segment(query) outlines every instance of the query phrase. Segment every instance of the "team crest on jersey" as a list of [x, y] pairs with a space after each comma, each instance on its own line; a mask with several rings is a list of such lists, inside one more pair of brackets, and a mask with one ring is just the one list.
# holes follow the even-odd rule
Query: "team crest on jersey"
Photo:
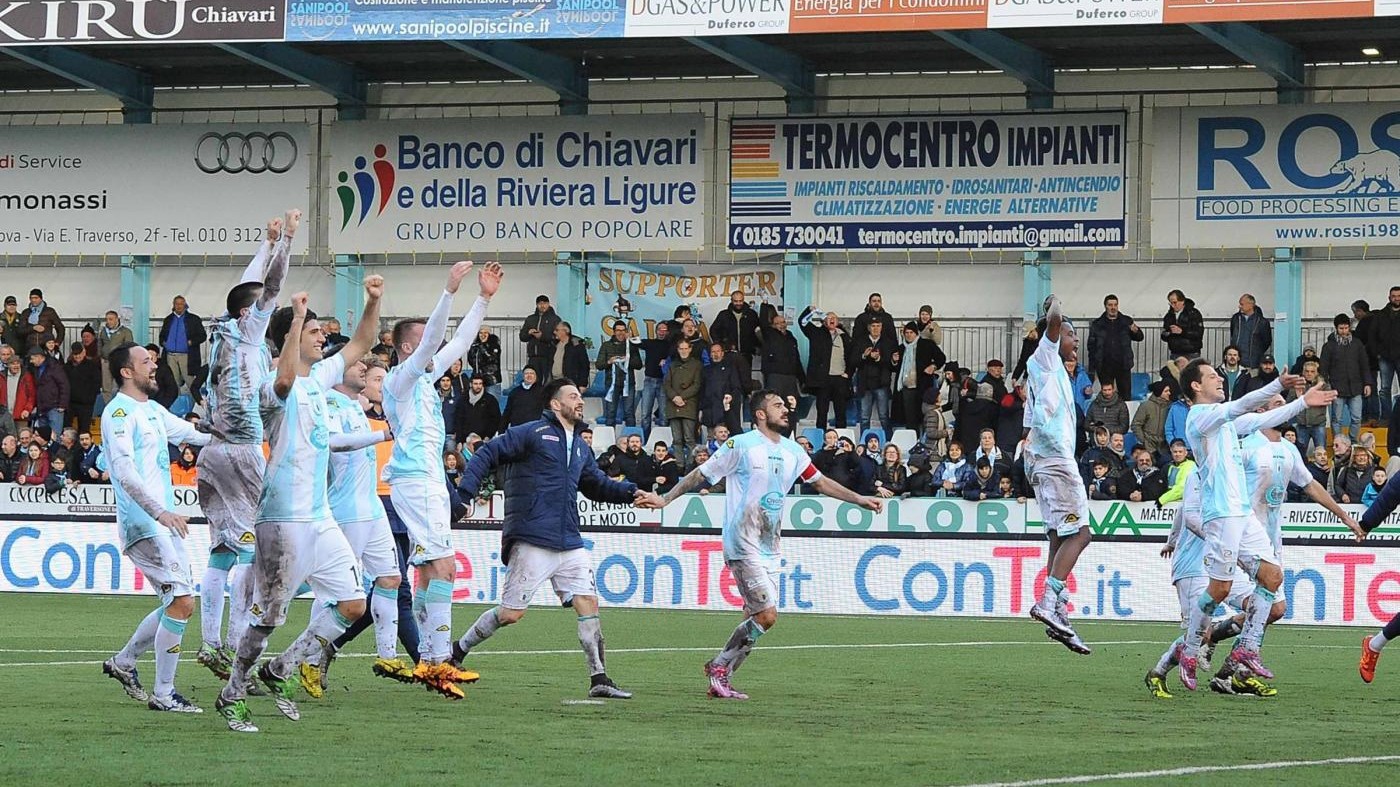
[[254, 616], [259, 616], [259, 617], [263, 615], [263, 611], [259, 605], [255, 603], [251, 606], [250, 611]]
[[255, 534], [251, 532], [247, 532], [240, 535], [238, 539], [239, 542], [245, 544], [255, 544]]
[[112, 417], [119, 418], [126, 417], [127, 414], [124, 409], [118, 408], [112, 413]]
[[725, 447], [732, 449], [734, 448], [735, 443], [733, 439], [728, 439], [725, 444]]
[[415, 555], [420, 555], [425, 554], [425, 550], [423, 546], [419, 545], [415, 547]]
[[162, 584], [160, 587], [161, 594], [168, 593], [172, 590], [172, 585], [168, 584]]

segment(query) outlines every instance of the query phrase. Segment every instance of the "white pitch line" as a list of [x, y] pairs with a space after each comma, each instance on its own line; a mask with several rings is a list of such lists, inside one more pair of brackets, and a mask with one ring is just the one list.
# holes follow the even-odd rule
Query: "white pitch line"
[[1197, 775], [1210, 773], [1271, 770], [1318, 766], [1368, 764], [1400, 760], [1400, 755], [1383, 755], [1312, 760], [1299, 760], [1229, 765], [1184, 767], [1171, 769], [1060, 777], [1011, 782], [1000, 782], [965, 785], [960, 787], [1047, 787], [1051, 785], [1080, 784], [1100, 782]]

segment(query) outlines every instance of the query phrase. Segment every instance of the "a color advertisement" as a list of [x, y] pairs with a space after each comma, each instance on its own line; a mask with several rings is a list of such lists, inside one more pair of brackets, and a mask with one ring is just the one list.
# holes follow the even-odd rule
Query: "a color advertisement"
[[624, 33], [625, 13], [624, 0], [329, 0], [287, 0], [287, 41], [454, 40], [621, 38]]

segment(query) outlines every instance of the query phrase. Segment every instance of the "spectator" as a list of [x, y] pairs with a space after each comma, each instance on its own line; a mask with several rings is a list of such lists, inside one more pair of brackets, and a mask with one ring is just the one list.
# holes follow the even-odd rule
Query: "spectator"
[[1230, 343], [1240, 349], [1240, 364], [1252, 371], [1260, 365], [1263, 357], [1272, 347], [1272, 336], [1271, 323], [1259, 310], [1253, 295], [1246, 293], [1239, 298], [1239, 310], [1230, 318]]
[[33, 375], [24, 369], [24, 360], [17, 355], [12, 355], [7, 364], [3, 377], [3, 385], [0, 385], [0, 403], [6, 407], [16, 426], [30, 423], [35, 415], [36, 399], [36, 387]]
[[920, 338], [928, 339], [941, 348], [943, 344], [943, 330], [939, 323], [933, 319], [933, 309], [931, 305], [924, 305], [920, 307], [917, 323]]
[[1171, 406], [1171, 388], [1163, 381], [1158, 380], [1149, 387], [1149, 395], [1139, 406], [1131, 422], [1131, 430], [1139, 444], [1147, 449], [1154, 457], [1158, 456], [1166, 444], [1165, 430], [1169, 411]]
[[[1306, 466], [1313, 479], [1326, 489], [1330, 489], [1332, 468], [1325, 445], [1320, 445], [1313, 448]], [[1301, 494], [1298, 499], [1292, 502], [1302, 502]]]
[[341, 323], [337, 318], [331, 317], [325, 320], [322, 324], [325, 343], [324, 347], [331, 348], [340, 346], [349, 343], [349, 337], [341, 333]]
[[664, 323], [668, 328], [668, 337], [673, 345], [680, 341], [682, 337], [683, 324], [687, 320], [691, 319], [692, 315], [690, 307], [686, 303], [676, 307], [673, 312], [673, 318]]
[[1235, 398], [1239, 398], [1252, 392], [1261, 389], [1280, 376], [1274, 358], [1271, 354], [1264, 354], [1260, 360], [1260, 365], [1258, 369], [1247, 373], [1236, 384]]
[[1012, 390], [1001, 400], [996, 432], [996, 444], [1005, 456], [1013, 455], [1024, 434], [1023, 420], [1025, 403], [1027, 398], [1027, 387], [1024, 381], [1014, 383]]
[[[741, 370], [741, 378], [747, 382], [759, 344], [759, 330], [761, 322], [758, 313], [747, 303], [743, 292], [737, 291], [731, 293], [729, 306], [714, 317], [709, 325], [711, 342], [721, 344], [725, 350], [738, 355], [730, 360]], [[753, 386], [748, 382], [744, 390]]]
[[458, 422], [458, 407], [463, 398], [454, 385], [452, 375], [445, 374], [438, 379], [436, 388], [440, 401], [440, 414], [443, 420], [445, 436], [445, 449], [455, 444], [455, 433], [451, 430]]
[[1023, 503], [1027, 500], [1034, 497], [1034, 491], [1031, 485], [1025, 464], [1026, 456], [1026, 443], [1024, 439], [1017, 447], [1016, 454], [1011, 467], [1012, 490], [1017, 500]]
[[671, 361], [663, 381], [662, 388], [667, 400], [667, 417], [671, 424], [675, 447], [682, 460], [688, 460], [696, 440], [703, 367], [699, 358], [694, 355], [694, 344], [683, 341], [676, 345], [677, 358]]
[[1089, 375], [1075, 358], [1064, 362], [1067, 375], [1070, 380], [1077, 411], [1077, 420], [1081, 422], [1088, 412], [1089, 405], [1093, 397], [1093, 382]]
[[1143, 332], [1131, 317], [1120, 312], [1117, 295], [1109, 294], [1103, 300], [1105, 311], [1090, 324], [1088, 343], [1088, 365], [1100, 384], [1112, 382], [1125, 399], [1132, 397], [1132, 373], [1134, 362], [1133, 342], [1142, 342], [1145, 338]]
[[556, 325], [560, 322], [560, 318], [553, 309], [547, 295], [539, 295], [536, 300], [536, 311], [525, 319], [520, 334], [520, 341], [526, 344], [527, 365], [533, 365], [538, 370], [547, 370], [551, 368], [550, 357], [553, 346]]
[[44, 350], [49, 358], [60, 365], [64, 364], [65, 360], [57, 339], [50, 337], [44, 341]]
[[20, 466], [26, 456], [25, 451], [21, 450], [18, 438], [13, 434], [8, 434], [0, 438], [0, 482], [14, 483], [20, 471]]
[[1082, 456], [1080, 460], [1080, 471], [1083, 478], [1086, 482], [1092, 478], [1092, 467], [1094, 462], [1101, 460], [1105, 462], [1109, 469], [1109, 475], [1115, 477], [1121, 474], [1125, 468], [1126, 462], [1120, 453], [1114, 451], [1112, 445], [1112, 435], [1104, 428], [1096, 425], [1093, 429], [1093, 443]]
[[638, 397], [639, 423], [645, 434], [650, 435], [653, 423], [662, 426], [667, 426], [665, 398], [661, 391], [664, 374], [664, 365], [671, 352], [672, 346], [668, 338], [669, 330], [669, 322], [663, 321], [655, 324], [655, 338], [643, 339], [639, 344], [644, 357], [644, 370], [642, 387]]
[[1027, 373], [1027, 363], [1038, 345], [1040, 332], [1042, 325], [1028, 321], [1023, 324], [1023, 338], [1017, 361], [1013, 369], [1012, 378], [1016, 380], [1025, 380]]
[[919, 430], [923, 422], [922, 401], [924, 392], [936, 386], [939, 379], [938, 370], [947, 360], [943, 352], [935, 342], [920, 336], [917, 322], [909, 322], [902, 329], [902, 341], [895, 349], [891, 357], [894, 373], [893, 417], [895, 422], [911, 429]]
[[183, 486], [192, 487], [197, 485], [197, 471], [195, 450], [189, 446], [182, 446], [175, 462], [171, 463], [170, 471], [171, 475], [171, 481], [174, 486]]
[[158, 339], [164, 360], [173, 375], [177, 387], [184, 387], [202, 364], [200, 346], [208, 339], [202, 319], [197, 315], [188, 311], [186, 299], [178, 295], [172, 300], [172, 312], [164, 318]]
[[975, 397], [963, 400], [954, 425], [954, 439], [965, 445], [974, 445], [978, 443], [982, 432], [989, 429], [995, 435], [998, 418], [998, 407], [993, 397], [992, 386], [985, 382], [977, 385]]
[[52, 456], [50, 462], [49, 472], [43, 483], [45, 492], [50, 495], [62, 492], [67, 489], [78, 485], [78, 482], [70, 477], [66, 460], [60, 456]]
[[1372, 470], [1372, 457], [1370, 452], [1357, 448], [1351, 452], [1350, 460], [1340, 472], [1336, 474], [1333, 496], [1338, 502], [1346, 504], [1360, 504], [1366, 488], [1370, 481]]
[[1291, 424], [1283, 424], [1279, 429], [1282, 440], [1291, 444], [1297, 449], [1304, 459], [1305, 455], [1298, 443], [1298, 436], [1296, 427]]
[[[1180, 373], [1190, 361], [1190, 359], [1182, 356], [1169, 361], [1163, 366], [1159, 372], [1159, 378], [1169, 383], [1175, 392], [1180, 392], [1182, 388], [1180, 380]], [[1230, 395], [1230, 391], [1226, 391], [1226, 397]]]
[[849, 363], [853, 358], [853, 343], [835, 312], [828, 312], [823, 315], [814, 314], [813, 306], [808, 306], [799, 317], [799, 325], [809, 341], [809, 357], [807, 371], [807, 384], [816, 397], [816, 427], [825, 429], [828, 423], [828, 405], [835, 407], [832, 422], [837, 428], [847, 427], [847, 409], [850, 393]]
[[78, 438], [79, 451], [75, 455], [79, 457], [78, 464], [73, 468], [83, 483], [109, 484], [109, 477], [107, 472], [98, 466], [101, 455], [101, 448], [95, 444], [90, 433], [79, 433]]
[[923, 420], [920, 431], [922, 444], [932, 456], [941, 457], [946, 454], [948, 443], [952, 436], [952, 431], [948, 426], [941, 402], [942, 389], [938, 386], [930, 386], [922, 392], [924, 400], [922, 404]]
[[[1367, 301], [1359, 298], [1351, 304], [1352, 314], [1356, 321], [1353, 330], [1353, 336], [1365, 346], [1370, 372], [1369, 379], [1379, 381], [1379, 358], [1376, 341], [1373, 332], [1375, 321]], [[1376, 390], [1373, 387], [1373, 395], [1365, 399], [1362, 416], [1372, 425], [1378, 425], [1380, 416], [1380, 408]]]
[[868, 298], [867, 306], [860, 315], [856, 317], [853, 327], [853, 335], [858, 337], [870, 335], [869, 326], [876, 321], [882, 325], [882, 335], [891, 340], [896, 336], [896, 327], [893, 317], [883, 309], [882, 296], [878, 293], [871, 293]]
[[[1168, 411], [1166, 426], [1164, 430], [1164, 438], [1169, 449], [1170, 444], [1178, 440], [1184, 441], [1185, 435], [1185, 427], [1189, 406], [1183, 398], [1174, 398], [1173, 402]], [[1172, 390], [1171, 395], [1175, 396], [1176, 391]]]
[[815, 449], [810, 440], [805, 436], [798, 436], [794, 441], [802, 448], [809, 458], [815, 453]]
[[708, 365], [710, 361], [706, 342], [699, 332], [696, 321], [688, 316], [679, 322], [679, 332], [674, 341], [675, 345], [683, 342], [690, 344], [692, 348], [692, 355], [701, 361], [702, 365]]
[[[1003, 399], [1009, 390], [1004, 373], [1004, 364], [998, 359], [993, 358], [987, 362], [986, 370], [982, 378], [981, 382], [991, 385], [992, 389], [993, 400], [999, 402]], [[1023, 379], [1023, 376], [1014, 376], [1014, 379]]]
[[98, 331], [98, 339], [102, 373], [102, 390], [106, 396], [110, 396], [115, 393], [117, 386], [110, 373], [107, 362], [108, 357], [111, 351], [122, 344], [135, 341], [134, 337], [130, 328], [122, 324], [118, 312], [109, 310], [105, 315], [103, 324]]
[[460, 396], [465, 394], [469, 386], [469, 376], [464, 371], [464, 364], [462, 359], [457, 359], [452, 362], [446, 375], [450, 381], [454, 392]]
[[975, 471], [968, 479], [968, 483], [963, 489], [963, 497], [968, 500], [977, 501], [999, 498], [1000, 474], [995, 464], [984, 457], [977, 460]]
[[1345, 429], [1353, 442], [1358, 438], [1363, 412], [1363, 398], [1371, 394], [1370, 379], [1365, 347], [1353, 337], [1350, 319], [1344, 314], [1337, 314], [1334, 318], [1334, 333], [1329, 336], [1323, 347], [1319, 373], [1338, 394], [1332, 405], [1333, 424], [1336, 429]]
[[1109, 476], [1109, 464], [1104, 458], [1097, 458], [1091, 463], [1090, 470], [1091, 474], [1087, 484], [1087, 491], [1090, 500], [1118, 500], [1118, 493], [1116, 480]]
[[502, 374], [502, 349], [499, 337], [493, 334], [490, 327], [482, 326], [466, 355], [466, 361], [473, 374], [480, 374], [483, 378], [486, 390], [499, 400], [501, 394]]
[[961, 443], [955, 440], [949, 443], [947, 456], [934, 473], [933, 483], [938, 490], [938, 497], [963, 497], [963, 491], [971, 482], [974, 471], [967, 462]]
[[1085, 421], [1091, 425], [1101, 425], [1110, 433], [1127, 433], [1131, 424], [1127, 404], [1120, 398], [1113, 382], [1109, 381], [1100, 383], [1100, 392], [1092, 401]]
[[[557, 321], [554, 325], [553, 332], [554, 340], [547, 352], [549, 375], [550, 379], [560, 376], [567, 377], [582, 391], [587, 390], [591, 373], [587, 347], [583, 341], [572, 334], [571, 324], [565, 321]], [[615, 335], [617, 326], [622, 326], [625, 337], [626, 325], [620, 322], [614, 328]], [[637, 348], [629, 348], [632, 352], [628, 355], [640, 352]], [[605, 424], [610, 422], [599, 420]]]
[[891, 433], [890, 410], [890, 387], [893, 365], [892, 360], [896, 347], [892, 333], [884, 334], [884, 320], [873, 319], [866, 322], [866, 333], [858, 333], [854, 341], [849, 371], [861, 400], [860, 428], [863, 433], [872, 427], [872, 409], [879, 419], [881, 430], [887, 440]]
[[598, 466], [610, 477], [617, 479], [623, 478], [624, 471], [618, 461], [627, 453], [630, 434], [618, 433], [616, 439], [615, 445], [609, 447], [597, 459]]
[[1194, 300], [1187, 298], [1180, 289], [1170, 291], [1168, 295], [1169, 311], [1164, 315], [1161, 336], [1172, 358], [1183, 356], [1190, 360], [1199, 357], [1203, 346], [1204, 328], [1204, 320], [1200, 311], [1196, 308]]
[[392, 331], [388, 329], [379, 332], [379, 343], [370, 349], [370, 353], [376, 356], [384, 363], [386, 367], [391, 366], [395, 353], [392, 341]]
[[1379, 495], [1387, 480], [1387, 475], [1385, 470], [1381, 468], [1375, 468], [1371, 474], [1371, 482], [1363, 492], [1361, 499], [1361, 504], [1370, 507]]
[[1334, 432], [1332, 442], [1332, 469], [1328, 481], [1325, 485], [1329, 492], [1336, 498], [1337, 494], [1337, 483], [1338, 477], [1345, 469], [1349, 463], [1353, 447], [1352, 441], [1344, 434]]
[[1388, 422], [1393, 408], [1392, 391], [1393, 380], [1400, 368], [1400, 285], [1390, 288], [1386, 306], [1379, 311], [1370, 314], [1372, 319], [1369, 334], [1378, 358], [1380, 420]]
[[923, 451], [911, 449], [908, 462], [908, 474], [906, 480], [906, 496], [915, 497], [932, 497], [936, 495], [937, 488], [933, 481], [933, 468], [931, 462], [932, 457], [927, 451]]
[[604, 374], [604, 404], [599, 423], [604, 424], [634, 426], [636, 422], [634, 408], [636, 394], [635, 370], [643, 368], [639, 344], [630, 341], [628, 325], [619, 319], [612, 325], [612, 339], [601, 343], [594, 366]]
[[653, 491], [662, 494], [669, 492], [677, 483], [681, 474], [679, 464], [671, 453], [666, 443], [659, 441], [654, 444], [652, 462], [653, 470], [655, 474]]
[[1239, 398], [1244, 378], [1248, 377], [1249, 371], [1241, 363], [1241, 354], [1238, 347], [1232, 344], [1226, 347], [1223, 352], [1221, 365], [1217, 367], [1217, 371], [1223, 379], [1222, 387], [1227, 401]]
[[543, 384], [539, 383], [538, 372], [534, 366], [528, 364], [522, 372], [522, 382], [508, 395], [506, 407], [503, 416], [506, 428], [530, 422], [540, 418], [547, 403]]
[[51, 338], [61, 343], [64, 337], [64, 326], [56, 311], [45, 302], [42, 291], [36, 287], [29, 292], [29, 309], [21, 316], [22, 324], [28, 326], [25, 331], [26, 351], [38, 346], [42, 346], [44, 342]]
[[785, 397], [799, 398], [806, 383], [806, 374], [801, 362], [799, 347], [796, 339], [789, 329], [785, 315], [766, 302], [762, 305], [760, 314], [761, 368], [765, 387]]
[[859, 473], [854, 446], [845, 438], [840, 437], [834, 429], [825, 430], [823, 447], [814, 454], [813, 463], [823, 475], [848, 488], [853, 488]]
[[1156, 500], [1160, 504], [1165, 505], [1169, 503], [1181, 501], [1183, 497], [1187, 478], [1196, 468], [1195, 462], [1190, 457], [1184, 440], [1176, 439], [1170, 445], [1171, 463], [1166, 470], [1167, 490]]
[[[703, 368], [700, 398], [700, 413], [701, 423], [706, 429], [707, 434], [713, 434], [719, 428], [727, 436], [741, 431], [742, 411], [744, 397], [741, 368], [742, 364], [735, 354], [727, 352], [719, 342], [714, 342], [710, 348], [711, 363]], [[711, 454], [717, 450], [717, 446], [711, 446]]]
[[179, 388], [173, 373], [166, 358], [160, 352], [160, 348], [154, 344], [148, 344], [145, 349], [150, 353], [158, 357], [156, 372], [157, 393], [150, 398], [166, 409], [170, 409], [179, 396]]
[[49, 450], [51, 461], [56, 458], [61, 457], [65, 460], [68, 468], [76, 470], [81, 463], [82, 453], [79, 447], [77, 430], [65, 428], [57, 439], [56, 444], [50, 446]]
[[458, 451], [448, 450], [443, 453], [443, 460], [444, 472], [447, 482], [455, 488], [460, 483], [465, 463], [464, 458]]
[[1139, 444], [1133, 451], [1133, 466], [1125, 470], [1118, 478], [1117, 489], [1120, 499], [1132, 502], [1149, 502], [1158, 500], [1168, 489], [1166, 477], [1155, 465], [1155, 452]]
[[1004, 468], [1009, 467], [1010, 462], [1007, 454], [997, 445], [995, 432], [990, 429], [983, 429], [978, 436], [978, 446], [972, 457], [973, 461], [985, 457], [997, 465]]
[[[689, 466], [684, 467], [685, 472], [692, 472], [697, 468], [703, 465], [711, 456], [710, 452], [703, 446], [697, 446], [688, 463]], [[706, 480], [696, 492], [701, 495], [706, 495], [710, 493], [712, 489], [712, 485]], [[723, 482], [721, 479], [720, 485], [722, 488]]]
[[[1295, 424], [1297, 431], [1299, 449], [1305, 458], [1309, 456], [1314, 447], [1325, 447], [1325, 436], [1328, 420], [1328, 408], [1324, 406], [1306, 408], [1298, 418]], [[1324, 390], [1331, 388], [1330, 384], [1319, 375], [1320, 364], [1319, 360], [1308, 360], [1301, 365], [1301, 373], [1304, 378], [1306, 389], [1322, 383]], [[1284, 397], [1290, 401], [1298, 396], [1297, 390], [1285, 390]]]
[[17, 312], [17, 300], [15, 296], [10, 295], [5, 297], [3, 310], [0, 314], [0, 344], [11, 348], [13, 352], [22, 355], [26, 352], [28, 344], [27, 338], [30, 331], [27, 321]]
[[50, 358], [41, 345], [35, 345], [28, 351], [35, 387], [35, 403], [31, 421], [36, 425], [47, 424], [54, 435], [60, 433], [64, 425], [64, 413], [69, 405], [69, 385], [63, 366]]
[[475, 373], [470, 377], [467, 395], [457, 404], [457, 416], [453, 431], [458, 444], [465, 444], [469, 435], [475, 434], [484, 440], [489, 440], [501, 431], [502, 410], [498, 399], [486, 389], [486, 377], [480, 373]]
[[[86, 346], [81, 343], [73, 343], [71, 355], [65, 368], [65, 375], [69, 382], [69, 405], [66, 410], [68, 421], [74, 423], [79, 432], [89, 432], [97, 400], [101, 390], [102, 375], [101, 370], [102, 364], [97, 355], [96, 341]], [[88, 333], [92, 329], [85, 326], [84, 331]], [[76, 465], [70, 463], [69, 467], [76, 470]], [[90, 348], [92, 355], [87, 355]]]
[[[1300, 355], [1295, 359], [1293, 364], [1288, 367], [1288, 371], [1295, 373], [1300, 373], [1306, 363], [1310, 361], [1320, 363], [1320, 358], [1317, 353], [1315, 348], [1311, 346], [1306, 346]], [[1355, 330], [1353, 334], [1355, 337]]]
[[907, 491], [908, 471], [903, 463], [900, 448], [893, 444], [887, 444], [883, 450], [883, 460], [880, 464], [875, 474], [874, 484], [876, 495], [883, 498], [900, 497]]
[[50, 457], [39, 444], [30, 444], [27, 449], [26, 456], [21, 461], [15, 482], [21, 485], [27, 485], [42, 486], [50, 470]]
[[997, 497], [1000, 499], [1015, 499], [1018, 495], [1014, 486], [1013, 479], [1008, 475], [1003, 475], [999, 481], [998, 493]]
[[613, 458], [612, 468], [614, 473], [635, 484], [645, 491], [650, 491], [654, 485], [655, 471], [650, 456], [644, 451], [641, 437], [636, 434], [626, 436], [626, 449]]

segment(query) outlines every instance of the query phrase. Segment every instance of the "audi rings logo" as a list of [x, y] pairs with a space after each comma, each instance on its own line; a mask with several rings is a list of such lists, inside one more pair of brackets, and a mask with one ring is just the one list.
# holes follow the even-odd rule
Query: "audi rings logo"
[[199, 138], [194, 151], [194, 162], [201, 171], [207, 174], [225, 173], [230, 174], [246, 173], [257, 174], [268, 172], [279, 174], [288, 172], [294, 165], [298, 156], [298, 147], [294, 138], [287, 132], [277, 131], [272, 133], [256, 132], [206, 133]]

